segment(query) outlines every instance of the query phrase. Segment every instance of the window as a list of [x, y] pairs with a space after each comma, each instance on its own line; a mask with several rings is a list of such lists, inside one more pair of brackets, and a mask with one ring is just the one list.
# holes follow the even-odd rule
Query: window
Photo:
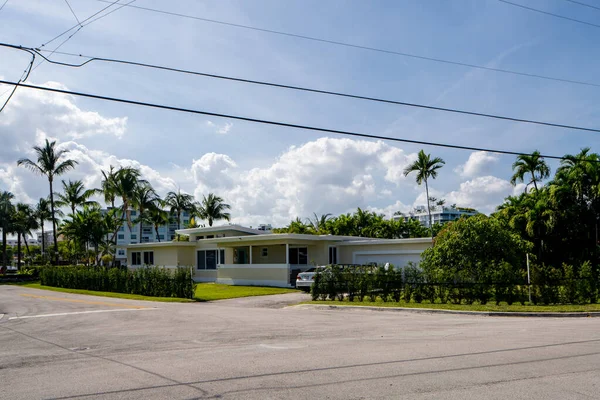
[[183, 225], [185, 225], [189, 224], [189, 220], [188, 219], [184, 219], [183, 221]]
[[268, 249], [267, 247], [263, 247], [261, 250], [261, 257], [268, 257]]
[[124, 226], [121, 226], [119, 229], [119, 231], [124, 232]]
[[187, 211], [183, 211], [182, 215], [184, 216], [182, 217], [186, 217], [190, 215], [189, 214]]
[[132, 234], [130, 235], [131, 239], [133, 239], [137, 240], [137, 235], [136, 234]]
[[160, 234], [162, 235], [158, 235], [158, 237], [160, 240], [164, 240], [164, 235]]
[[141, 265], [141, 253], [139, 252], [132, 252], [131, 255], [131, 264], [134, 265]]
[[337, 264], [337, 248], [335, 247], [329, 247], [329, 264]]
[[137, 214], [138, 213], [134, 210], [133, 209], [130, 213], [131, 216], [136, 216]]
[[197, 269], [202, 270], [215, 270], [217, 263], [217, 250], [201, 250], [197, 252]]
[[154, 265], [154, 262], [153, 251], [145, 251], [147, 252], [143, 252], [144, 265]]
[[206, 238], [209, 239], [214, 238], [214, 235], [207, 235]]
[[289, 248], [289, 264], [303, 265], [307, 265], [308, 263], [308, 255], [307, 248], [305, 247], [300, 247], [296, 248]]
[[118, 239], [120, 240], [124, 240], [124, 234], [118, 234]]
[[118, 255], [122, 256], [125, 255], [125, 251], [121, 249], [118, 250]]
[[225, 264], [225, 251], [226, 250], [223, 249], [219, 250], [219, 264]]

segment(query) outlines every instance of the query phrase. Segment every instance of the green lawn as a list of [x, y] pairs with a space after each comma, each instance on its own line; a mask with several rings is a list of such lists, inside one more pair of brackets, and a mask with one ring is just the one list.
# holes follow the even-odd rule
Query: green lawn
[[196, 288], [195, 295], [195, 299], [198, 301], [209, 301], [243, 297], [244, 297], [279, 294], [297, 292], [299, 290], [293, 289], [269, 287], [247, 286], [235, 286], [213, 283], [199, 283]]
[[497, 312], [583, 312], [600, 311], [600, 304], [570, 305], [529, 305], [513, 304], [509, 306], [505, 302], [497, 306], [494, 303], [489, 303], [485, 305], [477, 304], [468, 305], [462, 304], [432, 304], [428, 302], [416, 303], [412, 302], [408, 303], [404, 302], [384, 302], [380, 300], [374, 302], [368, 301], [359, 302], [357, 301], [351, 302], [345, 300], [343, 301], [313, 301], [303, 303], [305, 304], [323, 304], [335, 306], [361, 306], [384, 307], [422, 308], [449, 310]]
[[155, 297], [120, 293], [61, 288], [47, 286], [43, 286], [38, 282], [30, 283], [14, 283], [17, 285], [30, 288], [47, 290], [51, 291], [78, 294], [117, 298], [122, 298], [134, 300], [156, 301], [163, 302], [187, 302], [200, 301], [202, 302], [234, 298], [278, 294], [297, 292], [295, 289], [249, 286], [235, 286], [211, 283], [199, 283], [196, 288], [194, 300], [177, 298], [163, 297]]

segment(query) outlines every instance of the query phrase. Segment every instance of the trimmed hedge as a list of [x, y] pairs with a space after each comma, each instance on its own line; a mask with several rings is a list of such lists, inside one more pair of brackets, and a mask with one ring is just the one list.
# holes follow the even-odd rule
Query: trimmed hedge
[[176, 269], [169, 269], [158, 267], [145, 267], [132, 270], [121, 268], [74, 266], [55, 266], [42, 268], [40, 272], [41, 285], [65, 288], [134, 294], [159, 297], [193, 298], [195, 287], [192, 278], [190, 268], [180, 267]]
[[[344, 266], [332, 265], [316, 273], [311, 290], [313, 300], [337, 300], [362, 301], [367, 298], [372, 302], [379, 298], [384, 302], [393, 301], [400, 301], [421, 303], [424, 299], [434, 303], [473, 304], [475, 301], [481, 304], [505, 302], [509, 305], [518, 302], [525, 304], [529, 296], [529, 287], [525, 278], [514, 273], [514, 269], [507, 263], [501, 263], [493, 268], [495, 272], [489, 280], [483, 282], [469, 281], [440, 282], [435, 276], [430, 276], [411, 262], [403, 270], [388, 266], [390, 268], [369, 266]], [[599, 277], [594, 274], [590, 263], [586, 262], [576, 269], [568, 265], [563, 265], [562, 270], [543, 265], [532, 265], [531, 298], [533, 304], [594, 304], [598, 302], [600, 283]]]

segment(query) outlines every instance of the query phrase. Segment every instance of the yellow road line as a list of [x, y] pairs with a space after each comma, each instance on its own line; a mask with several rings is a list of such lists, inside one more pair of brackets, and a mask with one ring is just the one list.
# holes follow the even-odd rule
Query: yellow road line
[[20, 296], [33, 298], [44, 299], [54, 301], [61, 301], [94, 305], [101, 305], [105, 306], [127, 308], [136, 309], [140, 309], [151, 308], [144, 306], [137, 306], [124, 304], [103, 302], [104, 301], [91, 301], [87, 300], [75, 299], [60, 297], [47, 296], [28, 294], [20, 294]]

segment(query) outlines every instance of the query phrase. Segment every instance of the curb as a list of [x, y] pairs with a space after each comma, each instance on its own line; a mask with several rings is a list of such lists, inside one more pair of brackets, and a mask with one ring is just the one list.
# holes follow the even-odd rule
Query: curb
[[427, 314], [443, 314], [466, 315], [497, 317], [528, 317], [551, 318], [585, 318], [596, 317], [600, 318], [600, 312], [508, 312], [486, 311], [472, 311], [450, 310], [423, 308], [385, 307], [363, 306], [343, 306], [333, 305], [311, 304], [302, 304], [291, 307], [311, 309], [348, 310], [362, 310], [388, 312], [405, 312]]

